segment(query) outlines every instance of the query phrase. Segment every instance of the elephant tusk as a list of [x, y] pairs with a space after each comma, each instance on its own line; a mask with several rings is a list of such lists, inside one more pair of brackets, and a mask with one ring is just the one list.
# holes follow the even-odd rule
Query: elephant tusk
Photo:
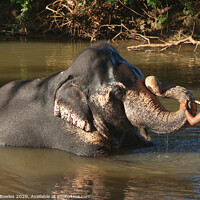
[[200, 101], [195, 100], [194, 103], [195, 101], [195, 103], [200, 105]]

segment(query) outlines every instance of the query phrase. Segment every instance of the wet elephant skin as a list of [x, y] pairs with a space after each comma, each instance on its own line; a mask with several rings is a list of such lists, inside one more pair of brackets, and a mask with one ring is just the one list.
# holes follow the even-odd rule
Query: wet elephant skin
[[[68, 69], [45, 78], [26, 81], [15, 81], [7, 84], [0, 88], [0, 145], [19, 147], [44, 148], [50, 148], [64, 150], [82, 156], [90, 156], [94, 157], [107, 156], [109, 153], [125, 147], [137, 148], [151, 145], [150, 138], [148, 135], [148, 130], [152, 130], [158, 133], [167, 133], [176, 131], [182, 128], [187, 123], [183, 112], [178, 110], [176, 113], [171, 113], [165, 110], [156, 97], [145, 85], [145, 78], [138, 68], [130, 64], [120, 56], [117, 50], [107, 43], [101, 43], [93, 45], [81, 53], [74, 61]], [[177, 90], [170, 87], [173, 92], [172, 96], [168, 95], [169, 98], [178, 98], [180, 92], [184, 98], [190, 100], [194, 97], [185, 89], [181, 90]], [[162, 130], [152, 122], [153, 116], [157, 116], [160, 121], [155, 123], [160, 125], [164, 124]], [[178, 126], [170, 121], [172, 121], [178, 123]], [[161, 115], [168, 116], [163, 118]]]

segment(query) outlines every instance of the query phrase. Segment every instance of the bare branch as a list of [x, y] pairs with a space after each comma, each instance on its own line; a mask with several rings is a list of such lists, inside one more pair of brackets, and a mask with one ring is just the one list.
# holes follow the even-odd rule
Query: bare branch
[[145, 44], [134, 46], [127, 47], [128, 51], [141, 50], [143, 50], [147, 48], [162, 48], [159, 51], [161, 52], [165, 50], [170, 47], [175, 46], [177, 46], [183, 44], [191, 44], [196, 45], [195, 49], [194, 50], [195, 53], [198, 46], [200, 43], [200, 41], [197, 41], [192, 38], [192, 36], [190, 36], [186, 38], [181, 40], [175, 41], [167, 42], [160, 44]]
[[144, 17], [145, 16], [139, 13], [127, 6], [121, 1], [119, 0], [119, 1], [121, 4], [122, 5], [126, 8], [128, 9], [137, 15], [142, 16], [140, 17]]

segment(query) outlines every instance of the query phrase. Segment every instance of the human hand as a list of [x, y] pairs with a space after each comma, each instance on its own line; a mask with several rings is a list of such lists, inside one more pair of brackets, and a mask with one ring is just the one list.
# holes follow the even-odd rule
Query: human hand
[[187, 109], [187, 102], [183, 102], [179, 101], [180, 105], [180, 110], [184, 111], [182, 110]]

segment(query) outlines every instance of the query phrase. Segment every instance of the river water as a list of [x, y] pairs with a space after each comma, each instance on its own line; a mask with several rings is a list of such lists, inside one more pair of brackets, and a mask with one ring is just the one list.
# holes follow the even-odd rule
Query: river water
[[[129, 150], [120, 155], [113, 155], [107, 158], [101, 159], [88, 158], [75, 156], [64, 151], [44, 149], [30, 149], [22, 148], [0, 147], [0, 199], [12, 198], [25, 199], [60, 199], [75, 198], [102, 200], [102, 199], [125, 200], [134, 199], [138, 200], [149, 199], [155, 200], [182, 199], [200, 199], [200, 124], [171, 135], [161, 135], [151, 134], [152, 139], [156, 145], [154, 147], [134, 150]], [[89, 46], [89, 43], [81, 42], [74, 42], [24, 41], [2, 41], [0, 44], [0, 86], [10, 81], [18, 79], [24, 80], [47, 76], [66, 68], [82, 50]], [[190, 90], [197, 99], [200, 99], [200, 51], [196, 53], [193, 52], [194, 46], [182, 47], [179, 52], [178, 49], [174, 48], [162, 53], [154, 52], [127, 52], [126, 47], [132, 43], [128, 41], [113, 44], [119, 51], [123, 57], [133, 64], [140, 68], [145, 76], [151, 75], [155, 75], [162, 81], [183, 86]], [[161, 99], [162, 103], [170, 110], [174, 111], [178, 109], [179, 103], [174, 100]]]

